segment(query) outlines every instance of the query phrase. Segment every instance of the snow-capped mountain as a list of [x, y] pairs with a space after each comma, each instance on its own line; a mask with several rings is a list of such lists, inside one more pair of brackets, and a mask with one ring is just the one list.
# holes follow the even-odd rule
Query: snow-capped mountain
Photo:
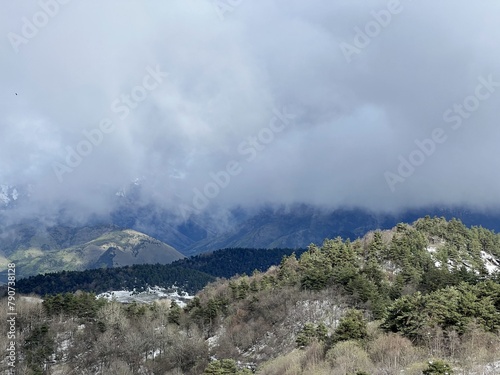
[[19, 189], [15, 186], [8, 185], [4, 184], [0, 184], [0, 208], [5, 208], [11, 206], [17, 202], [20, 197], [20, 189]]

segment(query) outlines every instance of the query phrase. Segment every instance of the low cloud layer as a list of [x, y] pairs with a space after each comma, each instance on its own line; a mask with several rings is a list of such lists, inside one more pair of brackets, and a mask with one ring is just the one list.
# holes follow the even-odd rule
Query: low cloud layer
[[138, 179], [144, 198], [184, 214], [213, 207], [252, 206], [262, 203], [306, 202], [331, 207], [346, 205], [387, 210], [433, 204], [450, 204], [489, 207], [498, 205], [499, 153], [500, 52], [498, 48], [500, 4], [496, 1], [355, 1], [244, 0], [114, 1], [43, 0], [27, 3], [7, 2], [0, 17], [0, 80], [0, 184], [31, 186], [31, 209], [45, 211], [67, 204], [78, 208], [79, 213], [106, 213], [116, 192]]

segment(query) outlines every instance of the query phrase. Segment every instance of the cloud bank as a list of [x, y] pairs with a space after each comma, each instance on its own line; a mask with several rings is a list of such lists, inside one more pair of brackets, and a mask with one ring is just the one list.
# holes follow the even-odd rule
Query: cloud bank
[[144, 199], [182, 213], [219, 207], [254, 206], [263, 203], [305, 202], [329, 207], [358, 206], [380, 211], [434, 204], [489, 207], [498, 205], [499, 153], [500, 52], [496, 42], [500, 37], [500, 26], [496, 19], [500, 6], [497, 1], [369, 1], [229, 0], [115, 1], [41, 0], [27, 3], [7, 2], [0, 17], [0, 80], [0, 184], [31, 186], [30, 212], [55, 210], [64, 205], [78, 207], [78, 212], [103, 213], [110, 209], [115, 192], [139, 178]]

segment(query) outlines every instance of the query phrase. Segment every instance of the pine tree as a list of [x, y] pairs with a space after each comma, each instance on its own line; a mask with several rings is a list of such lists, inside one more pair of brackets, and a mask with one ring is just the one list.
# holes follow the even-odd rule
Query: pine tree
[[324, 323], [319, 323], [316, 328], [315, 332], [316, 336], [320, 342], [326, 342], [326, 341], [328, 337], [328, 332], [327, 328]]
[[441, 360], [437, 360], [435, 361], [429, 362], [429, 364], [428, 368], [423, 371], [423, 375], [449, 375], [453, 374], [453, 370], [449, 364]]
[[349, 309], [346, 313], [341, 319], [332, 337], [333, 344], [340, 341], [355, 340], [361, 340], [367, 337], [368, 334], [367, 329], [367, 324], [363, 316], [363, 313], [359, 310], [353, 309]]
[[302, 348], [303, 348], [307, 346], [312, 343], [312, 342], [317, 335], [316, 329], [312, 323], [306, 323], [302, 329], [297, 336], [296, 341], [297, 347]]
[[179, 305], [174, 301], [172, 301], [168, 316], [168, 322], [171, 323], [179, 325], [180, 323], [181, 309]]

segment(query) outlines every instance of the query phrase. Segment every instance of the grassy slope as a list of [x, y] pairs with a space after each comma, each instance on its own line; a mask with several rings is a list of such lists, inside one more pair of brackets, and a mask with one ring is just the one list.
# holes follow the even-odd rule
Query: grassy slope
[[[5, 269], [8, 261], [15, 262], [18, 269], [18, 276], [25, 276], [48, 272], [53, 272], [65, 270], [79, 270], [99, 266], [119, 266], [148, 263], [169, 263], [185, 257], [172, 247], [142, 233], [130, 230], [115, 230], [100, 235], [96, 238], [88, 240], [88, 236], [81, 237], [87, 242], [79, 243], [71, 246], [45, 250], [41, 248], [47, 244], [46, 238], [42, 240], [32, 237], [26, 246], [21, 246], [6, 257], [0, 264], [1, 270]], [[70, 241], [60, 241], [64, 245]]]

